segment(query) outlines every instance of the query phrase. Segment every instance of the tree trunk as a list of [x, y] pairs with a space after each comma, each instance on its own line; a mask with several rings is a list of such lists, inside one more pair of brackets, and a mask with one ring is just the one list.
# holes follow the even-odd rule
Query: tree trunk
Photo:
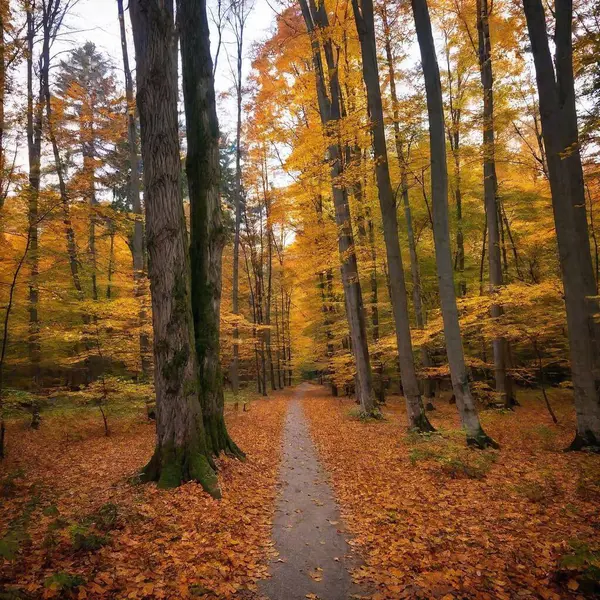
[[177, 106], [177, 50], [173, 0], [149, 4], [143, 0], [131, 0], [130, 13], [135, 43], [137, 72], [137, 104], [140, 116], [142, 157], [144, 162], [144, 172], [147, 236], [153, 315], [154, 341], [154, 375], [157, 405], [157, 437], [154, 455], [143, 471], [143, 478], [157, 482], [160, 487], [173, 487], [190, 480], [199, 481], [207, 492], [216, 497], [220, 495], [216, 475], [212, 467], [203, 421], [202, 408], [198, 399], [199, 371], [196, 357], [190, 287], [190, 268], [185, 220], [180, 187], [180, 155]]
[[447, 203], [448, 187], [443, 106], [440, 77], [428, 8], [426, 0], [412, 0], [412, 5], [425, 81], [429, 122], [431, 157], [431, 172], [434, 236], [441, 308], [442, 312], [447, 353], [450, 369], [453, 389], [462, 424], [466, 431], [468, 444], [483, 448], [498, 445], [484, 431], [481, 426], [470, 387], [469, 376], [465, 362], [454, 287], [452, 257], [451, 253]]
[[374, 17], [372, 0], [352, 0], [353, 10], [361, 45], [363, 77], [367, 91], [368, 103], [373, 141], [375, 168], [390, 280], [390, 288], [401, 377], [405, 396], [409, 428], [421, 431], [432, 431], [433, 428], [426, 416], [422, 401], [415, 369], [410, 330], [407, 295], [399, 240], [396, 204], [390, 178], [385, 135], [383, 109], [380, 88], [376, 49]]
[[[493, 72], [491, 58], [491, 43], [487, 0], [477, 0], [477, 23], [479, 46], [479, 62], [483, 93], [483, 154], [484, 198], [488, 236], [489, 283], [492, 296], [498, 293], [503, 283], [503, 275], [500, 246], [498, 189], [495, 159]], [[512, 401], [507, 392], [508, 383], [506, 369], [507, 347], [506, 340], [498, 335], [492, 342], [496, 391], [502, 404], [508, 408]], [[503, 310], [501, 304], [493, 303], [491, 307], [491, 316], [496, 321], [502, 316]]]
[[[236, 119], [236, 156], [235, 187], [234, 194], [235, 226], [233, 256], [232, 289], [232, 311], [234, 315], [239, 315], [239, 262], [240, 234], [242, 218], [242, 189], [241, 156], [242, 152], [241, 141], [242, 119], [242, 84], [243, 50], [245, 22], [244, 18], [236, 19], [240, 12], [234, 15], [236, 27], [236, 48], [237, 52], [236, 61], [236, 106], [237, 112]], [[230, 371], [233, 392], [236, 397], [239, 390], [239, 331], [237, 321], [234, 325], [233, 338], [233, 358]]]
[[265, 155], [264, 166], [264, 191], [267, 244], [267, 288], [265, 302], [265, 323], [267, 326], [265, 333], [265, 340], [270, 380], [272, 392], [277, 389], [274, 366], [271, 338], [271, 320], [272, 290], [273, 284], [272, 277], [273, 255], [273, 230], [271, 220], [271, 202], [268, 177], [266, 156]]
[[221, 213], [220, 194], [219, 132], [216, 108], [206, 3], [195, 0], [178, 0], [179, 31], [181, 43], [183, 86], [186, 121], [187, 149], [186, 167], [190, 199], [190, 224], [191, 294], [194, 320], [195, 342], [199, 371], [201, 405], [210, 449], [216, 456], [223, 451], [239, 457], [244, 455], [228, 435], [224, 417], [223, 383], [220, 362], [220, 310], [222, 279], [222, 255], [225, 239]]
[[555, 34], [556, 54], [556, 73], [549, 47], [545, 12], [541, 0], [523, 0], [524, 8], [535, 66], [542, 127], [550, 183], [554, 217], [564, 289], [575, 405], [577, 418], [577, 433], [570, 449], [579, 449], [586, 446], [600, 447], [600, 388], [598, 323], [594, 322], [598, 309], [587, 225], [586, 208], [577, 126], [572, 58], [572, 0], [555, 0], [556, 18]]
[[[64, 166], [60, 154], [56, 135], [49, 83], [50, 51], [50, 44], [54, 26], [52, 14], [44, 14], [43, 25], [43, 45], [40, 60], [40, 77], [44, 91], [44, 98], [48, 128], [48, 133], [51, 143], [55, 165], [56, 173], [58, 179], [68, 255], [72, 279], [78, 300], [83, 301], [84, 293], [79, 270], [80, 265], [74, 231], [70, 214], [70, 207], [64, 172]], [[89, 323], [89, 316], [84, 312], [83, 319], [84, 323]]]
[[28, 201], [29, 248], [28, 261], [30, 270], [29, 289], [29, 332], [28, 347], [33, 387], [37, 389], [39, 385], [41, 356], [40, 329], [38, 313], [39, 293], [39, 242], [38, 238], [39, 228], [39, 202], [42, 133], [43, 103], [43, 84], [41, 80], [38, 95], [34, 96], [33, 85], [34, 77], [33, 54], [36, 30], [31, 11], [27, 12], [27, 129], [29, 176]]
[[[143, 304], [143, 299], [146, 293], [146, 277], [144, 259], [144, 228], [140, 189], [140, 163], [133, 80], [131, 73], [124, 16], [123, 0], [117, 0], [125, 82], [127, 109], [127, 128], [129, 151], [129, 201], [132, 211], [135, 216], [132, 244], [133, 274], [135, 285], [135, 296], [139, 299], [140, 305], [138, 316], [140, 328], [144, 325], [147, 319], [147, 314]], [[141, 371], [142, 377], [147, 378], [151, 371], [150, 350], [150, 341], [147, 334], [141, 331], [139, 336]]]
[[107, 271], [107, 285], [106, 298], [109, 299], [112, 297], [112, 280], [114, 271], [115, 261], [115, 250], [114, 246], [116, 229], [115, 225], [112, 219], [108, 219], [107, 223], [108, 225], [108, 231], [110, 243], [109, 244], [109, 257]]
[[[416, 324], [419, 329], [424, 329], [425, 323], [420, 275], [409, 195], [408, 176], [408, 156], [403, 147], [400, 129], [400, 120], [395, 76], [394, 59], [391, 44], [389, 27], [385, 5], [382, 4], [382, 17], [384, 28], [385, 49], [390, 83], [390, 93], [392, 102], [394, 138], [401, 179], [401, 191], [405, 216], [411, 271], [413, 310], [414, 308]], [[431, 366], [431, 359], [426, 347], [421, 346], [421, 360], [425, 368]], [[433, 391], [430, 379], [425, 379], [424, 384], [424, 394], [427, 399], [433, 397]]]
[[[5, 168], [4, 127], [5, 129], [5, 103], [6, 81], [6, 62], [5, 31], [5, 19], [8, 15], [8, 0], [0, 0], [0, 210], [3, 209], [6, 196], [5, 189], [8, 189], [7, 174]], [[29, 33], [29, 18], [28, 16], [28, 35]], [[28, 64], [31, 60], [32, 59], [28, 59]]]
[[462, 203], [461, 143], [462, 100], [464, 92], [463, 80], [460, 70], [456, 68], [456, 92], [454, 92], [453, 83], [454, 78], [450, 64], [450, 51], [446, 35], [446, 55], [450, 125], [448, 129], [448, 136], [454, 164], [454, 193], [456, 208], [457, 227], [456, 240], [457, 247], [456, 252], [455, 269], [458, 273], [458, 293], [461, 297], [466, 295], [466, 282], [464, 273], [465, 263], [464, 237], [463, 230]]
[[317, 29], [326, 31], [329, 24], [324, 4], [317, 7], [313, 0], [309, 9], [307, 0], [299, 0], [306, 26], [311, 39], [320, 117], [329, 141], [328, 157], [331, 167], [332, 194], [335, 210], [335, 218], [338, 229], [338, 245], [341, 262], [341, 271], [345, 297], [346, 312], [352, 343], [352, 349], [355, 361], [357, 385], [356, 394], [362, 410], [365, 414], [373, 414], [375, 410], [375, 398], [372, 383], [372, 376], [367, 337], [364, 309], [356, 255], [354, 249], [354, 241], [347, 189], [341, 182], [343, 178], [343, 158], [338, 136], [332, 127], [338, 125], [341, 115], [341, 96], [332, 43], [327, 36], [323, 43], [329, 74], [329, 82], [330, 99], [326, 90], [326, 83]]

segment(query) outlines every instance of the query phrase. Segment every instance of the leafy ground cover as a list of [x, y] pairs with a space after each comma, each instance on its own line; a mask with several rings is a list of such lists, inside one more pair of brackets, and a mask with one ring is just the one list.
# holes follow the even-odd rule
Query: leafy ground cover
[[502, 600], [542, 598], [548, 600], [596, 597], [600, 580], [600, 456], [561, 452], [571, 440], [574, 418], [571, 401], [564, 395], [553, 398], [560, 425], [554, 425], [533, 392], [522, 392], [516, 412], [484, 411], [481, 416], [485, 429], [503, 446], [499, 452], [466, 450], [456, 415], [456, 407], [440, 401], [430, 418], [441, 433], [424, 437], [405, 434], [404, 407], [398, 398], [388, 400], [382, 421], [363, 422], [356, 418], [352, 401], [325, 397], [323, 388], [315, 388], [303, 402], [314, 441], [329, 472], [344, 518], [365, 561], [353, 576], [377, 589], [374, 599], [422, 598]]
[[227, 409], [228, 429], [249, 457], [245, 463], [225, 458], [218, 461], [223, 500], [214, 501], [193, 483], [172, 491], [158, 491], [154, 485], [138, 485], [132, 476], [152, 456], [155, 424], [146, 420], [143, 408], [134, 416], [113, 417], [109, 437], [105, 437], [102, 422], [94, 412], [45, 416], [40, 431], [30, 431], [23, 420], [8, 424], [9, 456], [1, 466], [0, 479], [0, 598], [154, 598], [227, 597], [253, 589], [256, 580], [266, 575], [265, 557], [271, 547], [270, 534], [281, 438], [286, 405], [285, 392], [270, 400], [254, 402], [249, 411]]

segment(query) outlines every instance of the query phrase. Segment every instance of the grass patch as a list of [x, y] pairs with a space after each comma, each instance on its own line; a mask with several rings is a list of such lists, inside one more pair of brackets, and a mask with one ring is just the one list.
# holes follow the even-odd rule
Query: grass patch
[[576, 592], [594, 597], [598, 597], [600, 593], [600, 548], [591, 546], [579, 540], [569, 540], [569, 550], [559, 558], [557, 570], [555, 574], [557, 581], [565, 586], [572, 592]]
[[483, 479], [497, 460], [498, 452], [493, 450], [476, 450], [464, 446], [464, 432], [456, 430], [442, 432], [433, 432], [425, 434], [410, 432], [406, 435], [406, 440], [409, 447], [408, 457], [410, 462], [414, 466], [422, 462], [433, 462], [441, 473], [451, 478]]

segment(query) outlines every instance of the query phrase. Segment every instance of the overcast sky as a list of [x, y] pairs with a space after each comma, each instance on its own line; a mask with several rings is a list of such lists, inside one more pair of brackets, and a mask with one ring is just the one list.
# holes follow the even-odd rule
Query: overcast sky
[[[65, 23], [60, 43], [54, 49], [56, 53], [61, 53], [89, 41], [94, 42], [97, 47], [112, 57], [114, 65], [118, 73], [122, 73], [122, 61], [119, 26], [116, 0], [80, 0]], [[247, 57], [253, 43], [264, 41], [273, 25], [275, 14], [266, 0], [254, 0], [254, 7], [248, 21], [245, 36], [245, 52]], [[232, 85], [232, 79], [225, 52], [222, 48], [220, 55], [216, 81], [217, 93], [228, 91]], [[233, 131], [232, 121], [235, 117], [234, 106], [221, 98], [219, 109], [223, 130]], [[130, 19], [127, 11], [125, 18], [129, 37], [130, 57], [134, 65], [134, 54]], [[246, 78], [250, 70], [250, 60], [246, 58], [244, 66], [244, 75]], [[211, 38], [214, 53], [217, 35], [213, 31]], [[235, 53], [234, 46], [228, 45], [230, 53]], [[208, 0], [210, 6], [217, 1]], [[231, 41], [231, 37], [225, 37], [225, 41]], [[129, 1], [125, 0], [126, 9]]]

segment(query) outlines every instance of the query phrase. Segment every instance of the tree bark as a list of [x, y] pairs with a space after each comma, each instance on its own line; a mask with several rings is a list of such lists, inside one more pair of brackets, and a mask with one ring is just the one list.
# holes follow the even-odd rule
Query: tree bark
[[203, 421], [202, 408], [198, 399], [199, 387], [199, 371], [196, 357], [190, 287], [190, 268], [185, 220], [181, 195], [180, 176], [181, 171], [177, 107], [177, 50], [173, 0], [131, 0], [130, 13], [135, 43], [137, 72], [137, 104], [140, 116], [142, 156], [144, 163], [144, 187], [146, 191], [147, 243], [153, 312], [157, 439], [153, 457], [143, 471], [143, 479], [157, 481], [160, 487], [176, 487], [185, 481], [194, 480], [200, 482], [206, 491], [216, 497], [220, 496], [216, 475], [212, 467]]
[[412, 0], [412, 7], [420, 50], [422, 65], [425, 81], [429, 122], [431, 157], [431, 175], [434, 233], [440, 299], [444, 326], [444, 333], [453, 389], [462, 424], [466, 431], [467, 443], [481, 448], [492, 446], [497, 447], [497, 443], [486, 434], [481, 426], [470, 387], [469, 376], [465, 362], [455, 292], [449, 230], [447, 196], [448, 192], [448, 180], [445, 143], [443, 103], [439, 69], [436, 56], [428, 7], [426, 0]]
[[390, 280], [390, 288], [401, 377], [406, 403], [409, 428], [421, 431], [434, 431], [425, 413], [415, 369], [409, 321], [407, 294], [399, 240], [396, 204], [391, 184], [385, 135], [383, 110], [380, 87], [376, 48], [373, 6], [372, 0], [352, 0], [354, 16], [361, 46], [363, 77], [366, 86], [373, 141], [375, 168]]
[[[394, 138], [397, 158], [400, 171], [400, 182], [406, 225], [411, 272], [413, 308], [417, 327], [422, 330], [425, 326], [425, 317], [423, 307], [422, 292], [418, 259], [412, 217], [412, 212], [410, 204], [408, 178], [408, 152], [404, 150], [400, 127], [400, 117], [398, 107], [398, 101], [395, 77], [394, 58], [391, 43], [389, 26], [385, 2], [382, 6], [382, 17], [384, 29], [385, 50], [390, 84], [390, 94], [392, 103]], [[432, 363], [427, 347], [421, 346], [421, 360], [424, 367], [430, 367]], [[433, 388], [429, 379], [424, 380], [424, 394], [427, 399], [433, 397]]]
[[39, 91], [35, 97], [33, 87], [34, 77], [33, 54], [36, 30], [32, 12], [28, 10], [27, 15], [27, 133], [29, 172], [28, 205], [29, 247], [28, 260], [30, 272], [28, 300], [29, 322], [29, 332], [28, 347], [32, 378], [34, 388], [39, 388], [41, 354], [40, 333], [38, 310], [39, 296], [39, 242], [38, 238], [39, 230], [39, 201], [41, 158], [43, 104], [43, 83], [40, 79]]
[[[477, 20], [480, 73], [483, 91], [483, 154], [484, 200], [487, 224], [488, 236], [489, 283], [491, 296], [496, 295], [503, 284], [503, 274], [499, 233], [500, 229], [497, 174], [496, 175], [495, 151], [493, 71], [492, 64], [488, 6], [487, 0], [477, 0]], [[492, 342], [496, 391], [502, 404], [508, 408], [512, 401], [507, 392], [508, 385], [506, 367], [507, 354], [508, 350], [506, 340], [501, 336], [496, 336]], [[503, 308], [499, 303], [493, 303], [491, 307], [491, 316], [496, 321], [503, 315]]]
[[[234, 200], [235, 222], [233, 257], [232, 288], [232, 311], [234, 315], [239, 315], [239, 257], [243, 202], [242, 191], [241, 157], [242, 153], [242, 108], [243, 94], [242, 85], [243, 51], [245, 27], [244, 9], [245, 0], [232, 3], [231, 8], [233, 12], [232, 18], [234, 31], [236, 39], [236, 132], [236, 161]], [[233, 393], [237, 396], [239, 389], [239, 329], [236, 321], [233, 332], [233, 358], [230, 371]]]
[[[375, 413], [375, 396], [373, 391], [371, 365], [369, 356], [364, 308], [356, 255], [354, 247], [354, 238], [346, 185], [342, 182], [344, 169], [342, 152], [338, 137], [334, 129], [338, 126], [341, 116], [341, 94], [337, 73], [337, 68], [331, 41], [326, 34], [323, 43], [329, 77], [327, 87], [321, 53], [321, 44], [319, 37], [322, 31], [326, 31], [329, 24], [325, 7], [323, 3], [317, 8], [314, 0], [310, 0], [310, 9], [307, 0], [299, 0], [302, 13], [311, 41], [313, 66], [315, 73], [320, 118], [329, 142], [328, 157], [330, 164], [331, 181], [336, 223], [338, 227], [338, 245], [341, 262], [341, 272], [344, 289], [346, 312], [350, 332], [355, 363], [357, 384], [356, 388], [357, 398], [363, 412], [370, 415]], [[329, 86], [329, 97], [327, 92]]]
[[186, 165], [190, 199], [190, 223], [191, 295], [193, 311], [196, 355], [198, 360], [201, 404], [210, 450], [216, 455], [223, 451], [241, 458], [243, 454], [229, 436], [224, 419], [223, 381], [220, 363], [220, 312], [222, 277], [222, 253], [225, 241], [220, 199], [219, 130], [216, 109], [212, 62], [210, 51], [209, 29], [205, 0], [178, 0], [178, 21], [181, 46], [184, 102], [186, 117], [187, 150]]
[[543, 136], [549, 177], [565, 300], [577, 423], [577, 432], [570, 449], [600, 446], [600, 420], [599, 325], [594, 319], [597, 315], [598, 307], [587, 225], [585, 194], [578, 136], [572, 56], [572, 0], [555, 0], [555, 42], [556, 46], [555, 69], [549, 47], [545, 12], [541, 0], [523, 0], [524, 8], [535, 66]]
[[[140, 309], [138, 315], [139, 326], [143, 327], [148, 317], [143, 305], [143, 299], [146, 293], [146, 277], [144, 259], [144, 228], [140, 188], [140, 163], [138, 135], [136, 121], [136, 111], [133, 80], [131, 72], [124, 16], [123, 0], [117, 0], [125, 84], [127, 108], [127, 130], [129, 150], [129, 201], [134, 217], [134, 227], [131, 247], [133, 263], [133, 274], [135, 286], [135, 295], [140, 303]], [[139, 338], [141, 373], [142, 377], [147, 378], [151, 371], [150, 350], [150, 341], [147, 334], [140, 331]]]

